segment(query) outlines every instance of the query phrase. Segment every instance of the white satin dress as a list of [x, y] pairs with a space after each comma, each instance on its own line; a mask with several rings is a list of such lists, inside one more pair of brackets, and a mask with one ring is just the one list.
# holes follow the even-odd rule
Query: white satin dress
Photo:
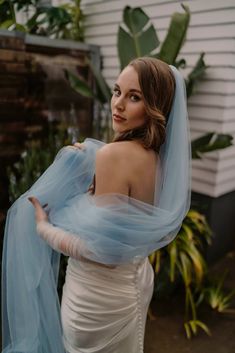
[[152, 267], [149, 262], [148, 258], [137, 262], [118, 266], [114, 268], [107, 268], [69, 258], [62, 298], [61, 312], [63, 331], [63, 337], [65, 348], [68, 353], [143, 353], [145, 325], [149, 305], [153, 292], [154, 273]]

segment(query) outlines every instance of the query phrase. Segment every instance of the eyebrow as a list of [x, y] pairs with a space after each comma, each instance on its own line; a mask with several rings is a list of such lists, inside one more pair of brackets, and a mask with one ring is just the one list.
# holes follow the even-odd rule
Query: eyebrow
[[[129, 92], [136, 92], [140, 94], [141, 94], [143, 93], [139, 90], [132, 88], [134, 89], [130, 89]], [[115, 82], [114, 87], [118, 87], [116, 88], [120, 89], [120, 86], [116, 83]]]

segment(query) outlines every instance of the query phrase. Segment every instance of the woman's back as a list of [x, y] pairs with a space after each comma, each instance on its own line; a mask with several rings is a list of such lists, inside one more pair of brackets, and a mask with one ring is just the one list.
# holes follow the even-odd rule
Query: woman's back
[[106, 145], [98, 151], [96, 161], [96, 176], [95, 195], [99, 195], [107, 193], [118, 193], [126, 195], [149, 204], [153, 204], [154, 200], [155, 182], [157, 163], [157, 153], [152, 150], [148, 150], [144, 148], [136, 141], [123, 141], [121, 142], [115, 142]]

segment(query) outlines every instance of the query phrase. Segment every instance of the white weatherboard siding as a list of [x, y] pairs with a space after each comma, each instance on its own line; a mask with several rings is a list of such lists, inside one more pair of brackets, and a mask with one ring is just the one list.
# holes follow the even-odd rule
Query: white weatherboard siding
[[[197, 86], [196, 92], [190, 99], [188, 105], [192, 138], [198, 137], [207, 132], [212, 131], [220, 133], [231, 133], [235, 138], [235, 0], [189, 0], [183, 2], [190, 7], [191, 19], [186, 42], [179, 57], [184, 57], [187, 62], [187, 69], [181, 71], [186, 75], [191, 70], [199, 56], [200, 52], [204, 51], [206, 64], [210, 65], [204, 78]], [[176, 11], [183, 11], [180, 5], [181, 1], [141, 0], [134, 0], [130, 2], [123, 0], [82, 0], [82, 6], [85, 16], [85, 37], [87, 43], [100, 45], [103, 58], [103, 74], [111, 87], [120, 71], [116, 45], [117, 39], [118, 26], [122, 21], [122, 12], [124, 7], [128, 5], [134, 7], [140, 6], [150, 17], [157, 31], [160, 41], [162, 41], [166, 35], [172, 13]], [[230, 148], [208, 154], [201, 160], [193, 161], [192, 186], [194, 191], [216, 197], [231, 191], [235, 190], [235, 146]]]

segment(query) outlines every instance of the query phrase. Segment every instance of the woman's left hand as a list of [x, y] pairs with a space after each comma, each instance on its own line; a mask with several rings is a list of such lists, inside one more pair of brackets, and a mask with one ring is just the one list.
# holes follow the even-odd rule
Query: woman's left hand
[[43, 206], [42, 207], [38, 199], [34, 197], [28, 197], [28, 199], [33, 205], [35, 209], [35, 216], [36, 222], [43, 221], [48, 221], [48, 216], [46, 212], [46, 211], [42, 208], [47, 206], [47, 204]]

